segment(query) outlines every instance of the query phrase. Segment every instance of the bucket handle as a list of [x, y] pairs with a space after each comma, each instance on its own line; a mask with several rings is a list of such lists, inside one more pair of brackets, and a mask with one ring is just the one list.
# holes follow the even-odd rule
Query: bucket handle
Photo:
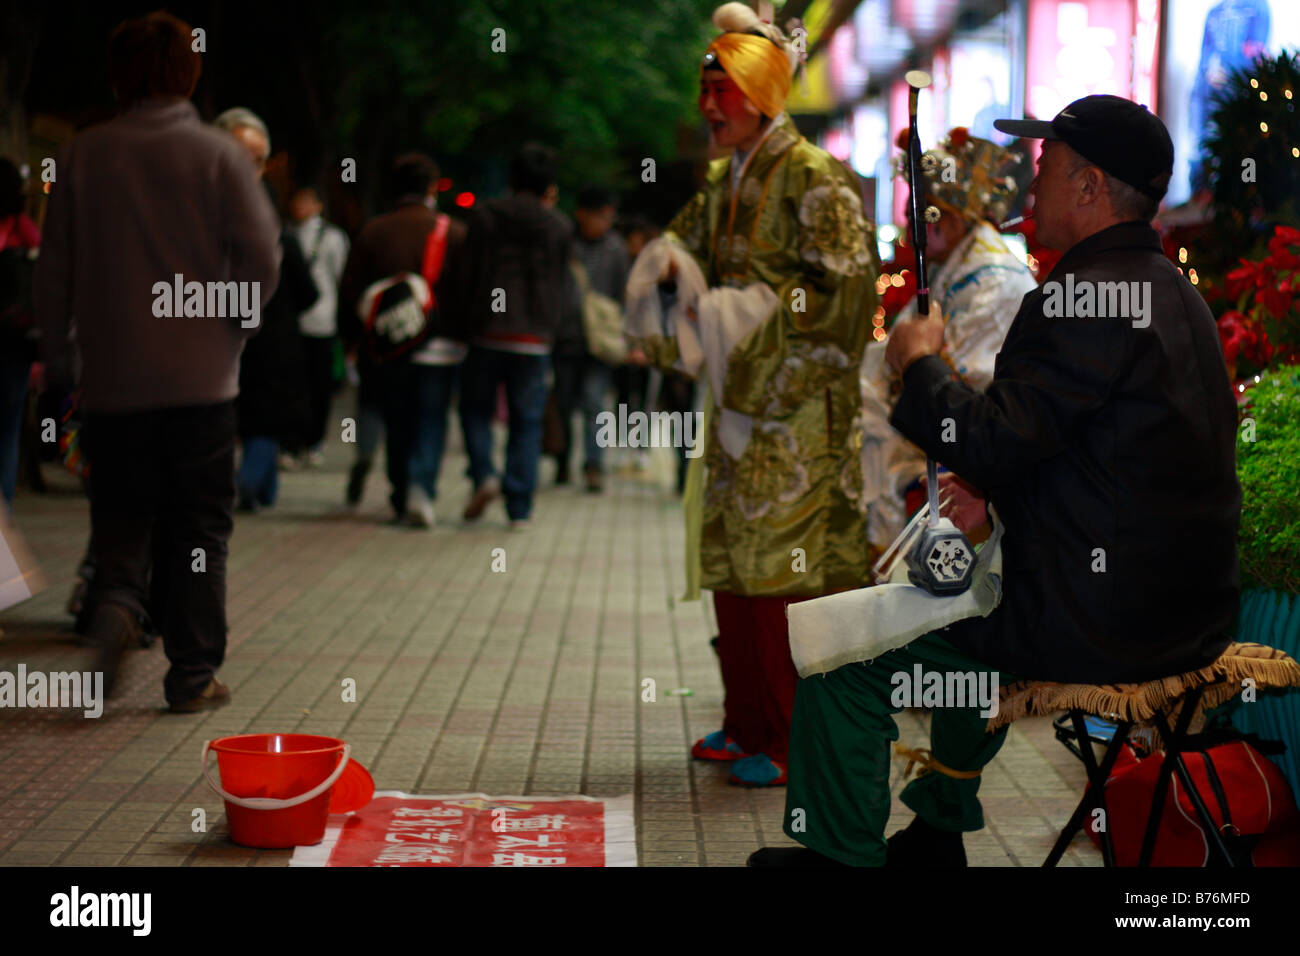
[[239, 797], [227, 792], [212, 779], [208, 757], [213, 741], [207, 741], [204, 746], [202, 754], [202, 774], [212, 789], [225, 800], [241, 807], [258, 810], [272, 810], [285, 809], [305, 803], [323, 794], [333, 786], [342, 774], [350, 758], [350, 746], [345, 742], [343, 746], [342, 757], [334, 771], [320, 784], [303, 794], [289, 798], [249, 797]]

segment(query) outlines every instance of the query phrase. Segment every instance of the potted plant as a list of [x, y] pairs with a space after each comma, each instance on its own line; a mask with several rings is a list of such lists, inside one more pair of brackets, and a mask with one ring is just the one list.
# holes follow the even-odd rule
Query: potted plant
[[[1243, 495], [1239, 547], [1242, 587], [1241, 605], [1236, 632], [1237, 641], [1263, 643], [1283, 650], [1300, 660], [1300, 366], [1292, 365], [1264, 371], [1259, 380], [1248, 392], [1237, 444], [1238, 473]], [[1232, 720], [1241, 730], [1284, 741], [1289, 749], [1278, 761], [1296, 793], [1300, 793], [1300, 690], [1293, 689], [1281, 694], [1260, 696], [1256, 702], [1237, 706]]]

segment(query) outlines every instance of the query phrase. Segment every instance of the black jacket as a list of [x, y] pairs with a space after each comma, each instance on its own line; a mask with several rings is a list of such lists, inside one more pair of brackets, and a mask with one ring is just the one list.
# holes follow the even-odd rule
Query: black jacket
[[282, 258], [279, 283], [274, 294], [263, 307], [261, 328], [246, 344], [240, 360], [240, 391], [237, 401], [239, 432], [242, 438], [271, 437], [292, 448], [301, 443], [308, 429], [310, 416], [305, 352], [298, 324], [299, 314], [314, 305], [319, 293], [297, 240], [290, 232], [282, 231], [281, 240]]
[[[363, 333], [361, 317], [357, 314], [358, 299], [371, 284], [404, 272], [420, 274], [423, 263], [424, 249], [430, 233], [436, 226], [438, 213], [426, 206], [419, 197], [402, 197], [393, 210], [367, 221], [352, 244], [340, 284], [338, 303], [338, 324], [343, 340], [351, 347], [357, 347]], [[455, 338], [460, 335], [454, 308], [449, 301], [466, 232], [464, 225], [453, 217], [448, 224], [447, 243], [441, 270], [434, 288], [438, 308], [430, 315], [430, 337], [441, 336]], [[367, 359], [366, 350], [361, 348], [361, 360]]]
[[560, 322], [554, 334], [552, 352], [556, 357], [580, 358], [586, 354], [586, 342], [583, 324], [581, 291], [571, 268], [565, 278], [565, 299]]
[[[573, 247], [572, 227], [563, 216], [544, 206], [534, 195], [521, 193], [490, 201], [477, 208], [468, 220], [463, 263], [453, 281], [457, 283], [456, 306], [465, 323], [465, 337], [471, 340], [530, 338], [549, 345], [553, 340], [566, 306], [566, 284]], [[504, 302], [496, 291], [504, 292]]]
[[[1237, 544], [1241, 494], [1235, 470], [1236, 409], [1214, 320], [1202, 297], [1162, 254], [1158, 236], [1147, 223], [1127, 222], [1102, 230], [1071, 248], [1039, 289], [1026, 294], [996, 361], [994, 379], [984, 394], [967, 386], [936, 356], [912, 363], [891, 421], [905, 435], [964, 479], [984, 490], [1005, 524], [1003, 602], [991, 616], [955, 624], [944, 636], [974, 656], [1021, 678], [1098, 683], [1137, 681], [1167, 676], [1207, 665], [1226, 647], [1239, 598]], [[1044, 314], [1045, 288], [1071, 275], [1079, 282], [1150, 282], [1149, 326], [1137, 329], [1130, 318], [1050, 318]], [[953, 419], [955, 441], [942, 441], [947, 418]]]

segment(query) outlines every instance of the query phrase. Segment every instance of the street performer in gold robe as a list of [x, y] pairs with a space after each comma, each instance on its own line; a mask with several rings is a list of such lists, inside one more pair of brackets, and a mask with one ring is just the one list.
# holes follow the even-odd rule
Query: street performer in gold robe
[[874, 555], [866, 542], [862, 486], [859, 369], [876, 302], [877, 257], [874, 230], [864, 218], [857, 177], [844, 165], [803, 138], [783, 109], [796, 60], [786, 37], [743, 4], [727, 3], [713, 14], [720, 30], [702, 60], [700, 107], [717, 145], [735, 152], [710, 164], [704, 186], [638, 259], [628, 283], [627, 332], [654, 363], [706, 380], [710, 392], [705, 454], [693, 467], [686, 494], [688, 589], [712, 589], [719, 631], [718, 649], [726, 697], [723, 729], [699, 740], [691, 751], [696, 758], [731, 761], [731, 783], [750, 786], [784, 785], [796, 676], [789, 647], [785, 610], [790, 602], [865, 585]]

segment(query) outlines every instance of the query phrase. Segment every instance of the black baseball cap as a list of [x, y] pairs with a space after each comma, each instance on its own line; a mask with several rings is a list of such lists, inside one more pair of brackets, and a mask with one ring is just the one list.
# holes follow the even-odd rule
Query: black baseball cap
[[1157, 202], [1165, 196], [1173, 165], [1173, 144], [1164, 123], [1144, 106], [1119, 96], [1098, 94], [1084, 97], [1069, 104], [1050, 121], [1027, 119], [998, 119], [993, 123], [996, 129], [1014, 136], [1062, 141], [1089, 161]]

